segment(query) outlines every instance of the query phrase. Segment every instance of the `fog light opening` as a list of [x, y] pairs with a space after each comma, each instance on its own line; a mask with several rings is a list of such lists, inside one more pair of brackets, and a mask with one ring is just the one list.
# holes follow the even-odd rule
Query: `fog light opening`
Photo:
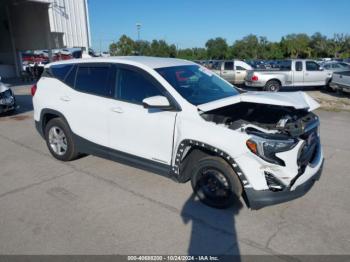
[[271, 191], [275, 192], [282, 191], [285, 187], [286, 186], [282, 183], [270, 173], [269, 172], [265, 172], [265, 178], [268, 186]]

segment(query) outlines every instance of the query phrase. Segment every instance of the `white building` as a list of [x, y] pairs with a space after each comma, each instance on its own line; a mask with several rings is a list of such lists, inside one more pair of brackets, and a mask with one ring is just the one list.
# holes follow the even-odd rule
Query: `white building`
[[31, 50], [54, 49], [80, 47], [87, 50], [91, 45], [87, 0], [0, 0], [0, 76], [5, 77], [12, 77], [20, 74], [21, 66], [21, 51]]

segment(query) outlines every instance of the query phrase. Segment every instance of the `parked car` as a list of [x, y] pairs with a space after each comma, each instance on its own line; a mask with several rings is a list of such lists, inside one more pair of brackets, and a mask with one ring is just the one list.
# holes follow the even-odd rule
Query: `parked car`
[[252, 68], [251, 66], [244, 62], [239, 60], [228, 60], [224, 61], [221, 61], [214, 65], [212, 71], [220, 76], [229, 82], [233, 83], [234, 84], [243, 84], [244, 82], [245, 77], [247, 73], [247, 70], [251, 70]]
[[256, 87], [261, 88], [266, 91], [271, 91], [275, 92], [280, 90], [281, 87], [285, 87], [312, 86], [327, 86], [330, 81], [332, 76], [332, 72], [324, 69], [318, 64], [314, 61], [310, 60], [294, 59], [292, 60], [287, 60], [280, 62], [278, 70], [275, 69], [271, 70], [254, 70], [248, 71], [247, 75], [245, 79], [245, 85], [251, 87]]
[[175, 180], [183, 183], [190, 180], [194, 191], [200, 200], [213, 207], [224, 208], [230, 206], [244, 193], [251, 208], [257, 208], [294, 199], [306, 193], [320, 176], [323, 163], [323, 156], [319, 134], [319, 119], [312, 111], [320, 105], [304, 92], [277, 93], [245, 92], [236, 88], [209, 70], [190, 61], [167, 58], [137, 57], [112, 57], [60, 62], [47, 65], [42, 77], [33, 89], [34, 120], [38, 131], [46, 141], [49, 150], [56, 159], [64, 161], [74, 160], [80, 153], [100, 156], [115, 160], [171, 177]]
[[248, 64], [254, 69], [267, 69], [265, 64], [264, 61], [260, 60], [246, 60], [248, 61], [244, 61]]
[[329, 62], [326, 62], [320, 65], [325, 69], [333, 72], [344, 71], [349, 71], [350, 69], [350, 64], [344, 62], [340, 62], [333, 61]]
[[335, 91], [345, 92], [350, 93], [350, 71], [340, 71], [338, 72], [334, 72], [333, 75], [332, 80], [330, 84], [330, 88], [331, 88]]
[[2, 83], [1, 80], [1, 76], [0, 79], [0, 114], [12, 111], [16, 109], [16, 100], [13, 91]]

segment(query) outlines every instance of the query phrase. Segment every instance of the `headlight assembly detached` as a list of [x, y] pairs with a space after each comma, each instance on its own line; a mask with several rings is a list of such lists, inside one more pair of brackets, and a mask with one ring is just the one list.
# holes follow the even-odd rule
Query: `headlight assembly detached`
[[268, 162], [280, 165], [285, 166], [285, 165], [284, 161], [276, 156], [275, 154], [281, 152], [288, 151], [295, 147], [297, 143], [297, 141], [293, 139], [283, 140], [271, 140], [262, 138], [257, 136], [254, 136], [245, 142], [247, 146], [250, 151], [263, 159]]

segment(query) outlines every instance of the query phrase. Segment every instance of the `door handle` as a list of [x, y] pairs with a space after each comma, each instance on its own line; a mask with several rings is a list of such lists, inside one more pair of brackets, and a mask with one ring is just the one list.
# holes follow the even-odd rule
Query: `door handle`
[[304, 74], [307, 76], [310, 74], [306, 73]]
[[236, 72], [236, 74], [241, 74], [241, 72]]
[[65, 102], [69, 102], [71, 99], [67, 96], [62, 96], [61, 98], [60, 96], [60, 100]]
[[116, 108], [111, 108], [111, 111], [117, 113], [123, 113], [124, 112], [122, 108], [120, 107], [114, 107]]

